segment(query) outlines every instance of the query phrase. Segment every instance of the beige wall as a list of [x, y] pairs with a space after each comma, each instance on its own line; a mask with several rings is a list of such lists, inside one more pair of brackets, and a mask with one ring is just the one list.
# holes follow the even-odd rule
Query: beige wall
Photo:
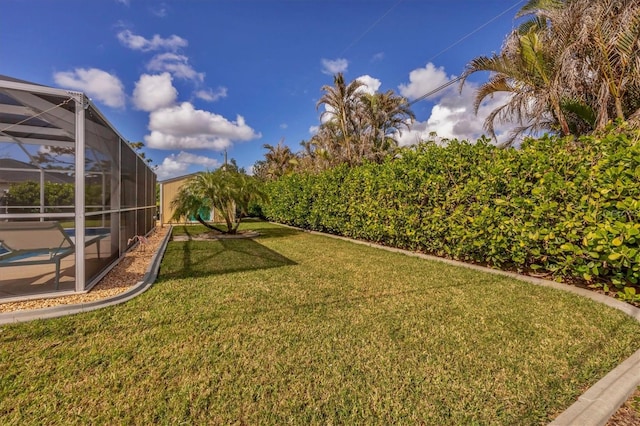
[[160, 183], [160, 192], [161, 204], [160, 208], [161, 212], [161, 223], [163, 224], [172, 223], [171, 218], [174, 212], [174, 211], [171, 207], [171, 202], [175, 197], [179, 189], [191, 176], [185, 176], [185, 177], [174, 179], [173, 180]]
[[[178, 223], [178, 222], [170, 220], [171, 219], [175, 210], [171, 208], [171, 203], [177, 194], [181, 186], [187, 182], [194, 174], [187, 175], [162, 182], [160, 182], [160, 195], [161, 203], [160, 207], [161, 215], [161, 224]], [[211, 215], [211, 220], [215, 222], [223, 219], [214, 211]], [[186, 223], [186, 218], [183, 218], [179, 223]]]

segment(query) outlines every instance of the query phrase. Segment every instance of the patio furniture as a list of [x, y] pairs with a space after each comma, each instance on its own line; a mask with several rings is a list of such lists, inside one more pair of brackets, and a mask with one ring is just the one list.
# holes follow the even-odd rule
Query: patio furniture
[[[60, 275], [60, 263], [63, 258], [74, 253], [76, 244], [75, 237], [69, 236], [57, 221], [45, 221], [43, 222], [0, 222], [0, 248], [4, 249], [4, 253], [0, 253], [0, 267], [33, 265], [55, 263], [55, 289], [58, 290]], [[100, 249], [99, 240], [107, 235], [90, 235], [85, 237], [85, 247], [95, 243], [100, 257]]]

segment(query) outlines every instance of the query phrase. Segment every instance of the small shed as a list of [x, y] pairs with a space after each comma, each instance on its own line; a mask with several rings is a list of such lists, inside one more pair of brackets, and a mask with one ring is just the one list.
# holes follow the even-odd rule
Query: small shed
[[[195, 218], [181, 218], [181, 222], [177, 222], [172, 219], [175, 210], [171, 206], [172, 203], [181, 187], [191, 178], [199, 173], [199, 172], [168, 179], [163, 181], [159, 181], [160, 213], [160, 221], [163, 227], [165, 224], [184, 223], [191, 223], [196, 222]], [[201, 211], [200, 215], [205, 221], [218, 222], [224, 219], [213, 209], [210, 211]]]

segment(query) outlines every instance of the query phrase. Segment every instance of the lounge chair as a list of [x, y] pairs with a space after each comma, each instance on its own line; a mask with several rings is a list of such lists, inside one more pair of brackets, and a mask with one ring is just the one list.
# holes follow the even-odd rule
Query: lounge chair
[[[60, 263], [63, 258], [74, 253], [75, 249], [75, 237], [70, 237], [58, 222], [51, 221], [43, 222], [0, 222], [0, 247], [4, 249], [0, 256], [0, 267], [15, 266], [21, 266], [52, 263], [56, 265], [55, 276], [55, 290], [59, 288], [60, 270]], [[106, 235], [94, 235], [85, 237], [85, 247], [96, 242], [98, 249], [98, 257], [100, 257], [99, 240]]]

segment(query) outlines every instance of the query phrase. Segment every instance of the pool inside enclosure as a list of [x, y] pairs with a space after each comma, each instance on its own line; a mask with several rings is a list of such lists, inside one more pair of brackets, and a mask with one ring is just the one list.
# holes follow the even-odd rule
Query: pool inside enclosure
[[149, 233], [155, 225], [156, 206], [155, 197], [156, 175], [146, 162], [138, 155], [83, 93], [38, 85], [0, 75], [0, 302], [4, 301], [80, 292], [90, 289], [124, 254], [133, 243], [132, 237]]

